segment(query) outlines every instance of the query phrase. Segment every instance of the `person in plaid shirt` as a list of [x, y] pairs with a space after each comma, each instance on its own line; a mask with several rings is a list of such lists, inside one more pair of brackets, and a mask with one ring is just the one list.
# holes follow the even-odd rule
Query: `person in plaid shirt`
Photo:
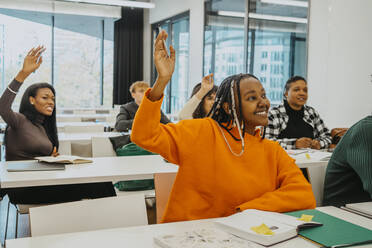
[[278, 141], [281, 146], [285, 149], [298, 149], [302, 148], [323, 149], [328, 147], [331, 143], [331, 136], [329, 130], [324, 123], [315, 109], [305, 104], [308, 97], [307, 81], [303, 77], [297, 76], [289, 78], [285, 85], [285, 88], [283, 104], [273, 108], [269, 111], [268, 124], [264, 130], [265, 138]]

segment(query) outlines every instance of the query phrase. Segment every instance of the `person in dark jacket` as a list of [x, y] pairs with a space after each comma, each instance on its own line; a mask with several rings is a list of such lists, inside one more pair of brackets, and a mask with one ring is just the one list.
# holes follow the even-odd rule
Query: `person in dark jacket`
[[[55, 97], [56, 93], [52, 85], [45, 83], [41, 83], [33, 84], [26, 89], [21, 101], [19, 112], [15, 112], [10, 108], [18, 92], [24, 81], [30, 74], [38, 69], [42, 62], [42, 58], [41, 54], [46, 49], [40, 46], [30, 50], [24, 60], [23, 68], [5, 90], [0, 99], [0, 115], [7, 124], [4, 139], [4, 143], [6, 150], [6, 161], [27, 160], [33, 159], [38, 156], [58, 156], [58, 148], [59, 146], [56, 122], [56, 112]], [[97, 183], [51, 186], [44, 186], [27, 188], [1, 189], [0, 196], [8, 194], [9, 200], [14, 204], [42, 204], [74, 201], [85, 199], [112, 196], [116, 195], [111, 181], [106, 183]]]
[[330, 205], [339, 207], [349, 203], [354, 203], [372, 201], [372, 116], [370, 115], [359, 121], [351, 127], [341, 139], [337, 145], [328, 164], [324, 184], [323, 205]]
[[[134, 101], [125, 104], [120, 107], [120, 111], [116, 118], [115, 129], [120, 132], [124, 132], [129, 130], [132, 129], [132, 126], [135, 115], [142, 100], [144, 95], [144, 93], [150, 86], [147, 82], [141, 81], [136, 81], [131, 85], [129, 90]], [[170, 121], [165, 114], [161, 111], [161, 118], [160, 122], [164, 124], [166, 124], [170, 122]]]

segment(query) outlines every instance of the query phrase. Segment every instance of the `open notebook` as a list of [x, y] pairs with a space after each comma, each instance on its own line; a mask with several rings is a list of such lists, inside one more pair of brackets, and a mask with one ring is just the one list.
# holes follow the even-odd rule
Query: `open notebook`
[[[299, 228], [303, 228], [321, 226], [321, 223], [299, 220], [298, 218], [278, 213], [250, 209], [239, 213], [226, 217], [214, 221], [215, 227], [219, 230], [208, 230], [204, 232], [200, 232], [200, 230], [192, 230], [178, 234], [170, 234], [154, 238], [155, 243], [165, 248], [182, 247], [188, 248], [195, 247], [234, 247], [239, 243], [243, 243], [238, 247], [263, 247], [260, 245], [269, 246], [284, 241], [297, 236]], [[215, 246], [204, 246], [196, 245], [196, 241], [202, 244], [209, 243]]]
[[59, 164], [77, 164], [88, 163], [92, 163], [93, 161], [89, 159], [77, 156], [70, 156], [64, 155], [60, 155], [56, 157], [51, 156], [37, 157], [34, 158], [36, 159], [40, 162], [52, 163]]

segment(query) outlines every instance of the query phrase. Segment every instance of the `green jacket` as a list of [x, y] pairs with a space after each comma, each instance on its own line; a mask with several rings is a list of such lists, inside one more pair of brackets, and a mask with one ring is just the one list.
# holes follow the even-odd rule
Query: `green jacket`
[[324, 205], [342, 206], [349, 203], [372, 201], [372, 116], [368, 116], [353, 125], [343, 137], [335, 149], [327, 167], [324, 188], [323, 206]]

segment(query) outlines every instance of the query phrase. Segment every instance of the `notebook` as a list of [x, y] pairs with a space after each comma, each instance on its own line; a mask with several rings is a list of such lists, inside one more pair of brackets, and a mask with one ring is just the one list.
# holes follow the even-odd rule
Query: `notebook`
[[255, 242], [264, 246], [268, 246], [296, 237], [298, 233], [298, 229], [321, 226], [323, 224], [310, 221], [303, 221], [295, 217], [273, 212], [261, 211], [259, 210], [249, 209], [244, 211], [215, 221], [216, 226], [220, 229], [224, 231], [244, 239]]
[[65, 165], [63, 164], [53, 164], [41, 163], [37, 161], [26, 161], [24, 162], [12, 162], [7, 164], [7, 171], [9, 172], [13, 172], [32, 171], [48, 171], [61, 170], [65, 170]]
[[362, 215], [369, 218], [372, 218], [372, 202], [364, 202], [362, 203], [356, 203], [346, 204], [344, 208], [345, 210], [353, 212], [357, 214]]
[[324, 213], [320, 211], [311, 209], [313, 210], [305, 210], [287, 213], [286, 214], [297, 217], [301, 216], [303, 214], [310, 215], [314, 216], [312, 220], [323, 223], [323, 226], [315, 228], [300, 230], [299, 234], [304, 237], [315, 242], [325, 246], [333, 246], [343, 244], [351, 244], [353, 243], [367, 241], [372, 239], [372, 231], [362, 227], [340, 219]]
[[159, 246], [163, 248], [223, 248], [259, 248], [264, 247], [249, 241], [240, 238], [212, 227], [209, 228], [197, 229], [179, 233], [160, 236], [154, 238], [154, 243]]
[[93, 161], [89, 159], [77, 156], [70, 156], [64, 155], [60, 155], [56, 157], [50, 156], [36, 157], [34, 158], [41, 162], [51, 163], [62, 164], [77, 164], [88, 163], [92, 163]]

